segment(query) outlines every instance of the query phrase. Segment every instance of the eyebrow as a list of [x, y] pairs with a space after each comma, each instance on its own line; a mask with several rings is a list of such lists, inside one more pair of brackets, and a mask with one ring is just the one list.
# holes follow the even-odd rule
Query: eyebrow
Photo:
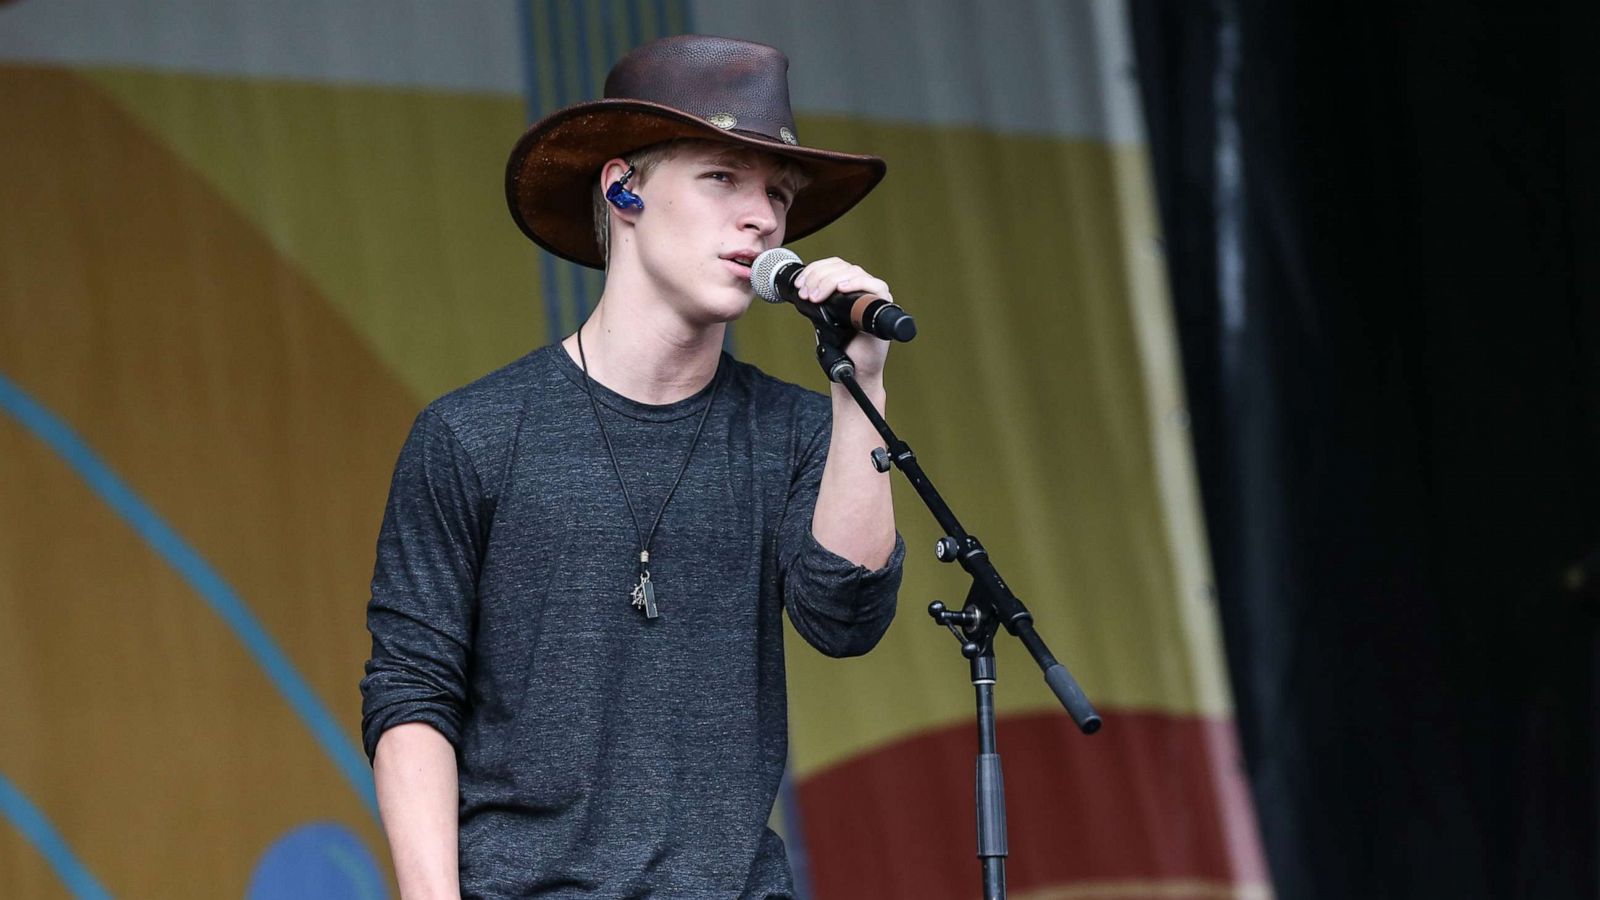
[[[707, 157], [703, 164], [724, 166], [748, 171], [757, 167], [754, 153], [731, 149]], [[775, 167], [778, 171], [772, 185], [782, 189], [792, 196], [798, 193], [805, 179], [799, 166], [793, 163], [783, 163]]]
[[708, 164], [721, 165], [744, 169], [750, 169], [755, 167], [754, 161], [750, 154], [736, 151], [729, 151], [710, 156], [704, 161]]

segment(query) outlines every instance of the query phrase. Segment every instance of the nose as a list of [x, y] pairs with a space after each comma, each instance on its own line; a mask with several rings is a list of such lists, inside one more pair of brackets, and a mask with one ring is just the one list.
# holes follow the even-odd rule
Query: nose
[[741, 212], [740, 229], [751, 230], [763, 238], [775, 232], [780, 223], [764, 187], [748, 196]]

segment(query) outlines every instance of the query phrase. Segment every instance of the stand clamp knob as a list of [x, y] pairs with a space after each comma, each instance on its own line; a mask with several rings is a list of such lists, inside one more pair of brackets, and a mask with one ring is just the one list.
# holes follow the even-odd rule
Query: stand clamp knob
[[890, 471], [892, 464], [887, 449], [883, 447], [876, 447], [871, 452], [871, 459], [873, 467], [880, 473], [886, 473]]
[[956, 561], [960, 547], [956, 538], [949, 536], [943, 536], [936, 542], [935, 551], [936, 558], [941, 562], [948, 563]]

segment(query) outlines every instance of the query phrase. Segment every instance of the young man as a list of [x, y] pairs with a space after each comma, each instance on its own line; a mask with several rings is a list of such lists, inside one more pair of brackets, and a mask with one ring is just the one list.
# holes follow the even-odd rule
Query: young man
[[[721, 353], [725, 327], [751, 303], [748, 263], [762, 251], [822, 227], [857, 203], [883, 176], [882, 160], [803, 147], [795, 135], [782, 53], [759, 44], [686, 35], [648, 43], [622, 59], [607, 80], [606, 99], [563, 110], [534, 125], [513, 148], [506, 181], [514, 219], [533, 240], [556, 254], [607, 271], [604, 295], [579, 332], [428, 405], [401, 452], [379, 541], [368, 619], [374, 647], [363, 684], [363, 731], [403, 897], [785, 897], [793, 890], [782, 843], [766, 826], [785, 761], [787, 732], [781, 611], [809, 643], [836, 657], [867, 652], [892, 619], [904, 549], [894, 529], [888, 479], [869, 462], [879, 437], [842, 388], [829, 399], [773, 379]], [[842, 289], [890, 293], [884, 282], [839, 259], [810, 264], [799, 283], [814, 302]], [[885, 343], [858, 335], [848, 347], [865, 391], [882, 407]]]

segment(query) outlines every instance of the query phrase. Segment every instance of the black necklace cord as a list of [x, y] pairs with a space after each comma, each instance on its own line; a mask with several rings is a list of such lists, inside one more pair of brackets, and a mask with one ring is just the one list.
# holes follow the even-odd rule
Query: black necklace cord
[[682, 465], [657, 514], [648, 535], [641, 534], [637, 515], [602, 418], [599, 406], [591, 386], [580, 325], [576, 335], [585, 389], [590, 401], [602, 439], [626, 503], [635, 532], [640, 552], [639, 564], [642, 571], [647, 566], [649, 549], [667, 507], [684, 477], [720, 387], [720, 363], [713, 375], [712, 389], [698, 423]]

